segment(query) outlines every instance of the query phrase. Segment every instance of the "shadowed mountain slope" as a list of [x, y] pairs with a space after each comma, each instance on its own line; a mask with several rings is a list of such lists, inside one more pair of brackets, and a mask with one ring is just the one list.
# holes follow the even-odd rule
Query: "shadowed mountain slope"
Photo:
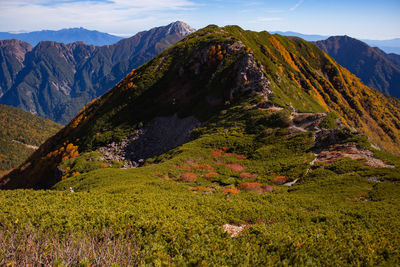
[[[0, 49], [0, 59], [3, 63], [0, 71], [0, 75], [6, 77], [2, 82], [0, 103], [14, 106], [46, 118], [65, 124], [86, 104], [95, 98], [103, 94], [123, 78], [132, 68], [136, 68], [149, 60], [193, 31], [190, 27], [182, 22], [176, 22], [169, 25], [152, 29], [148, 31], [141, 32], [130, 38], [124, 39], [113, 45], [98, 47], [78, 42], [66, 44], [49, 41], [41, 42], [33, 48], [29, 44], [18, 41], [4, 41]], [[9, 53], [15, 50], [19, 53]]]

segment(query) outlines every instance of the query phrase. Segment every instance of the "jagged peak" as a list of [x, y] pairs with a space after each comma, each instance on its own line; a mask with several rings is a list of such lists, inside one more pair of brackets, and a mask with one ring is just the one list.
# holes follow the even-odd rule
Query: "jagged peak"
[[189, 25], [184, 22], [180, 21], [176, 21], [168, 25], [168, 33], [170, 33], [172, 31], [178, 32], [180, 35], [185, 36], [196, 31], [196, 30]]

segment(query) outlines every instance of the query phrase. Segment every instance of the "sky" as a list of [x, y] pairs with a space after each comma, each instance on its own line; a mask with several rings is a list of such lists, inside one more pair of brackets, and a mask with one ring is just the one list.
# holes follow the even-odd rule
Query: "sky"
[[213, 24], [221, 26], [230, 25], [238, 25], [245, 29], [259, 31], [293, 31], [305, 34], [334, 35], [348, 35], [356, 38], [381, 40], [396, 38], [400, 38], [400, 0], [246, 0], [135, 0], [0, 0], [0, 32], [26, 32], [40, 30], [58, 30], [64, 28], [82, 27], [92, 30], [96, 30], [126, 37], [143, 30], [147, 30], [153, 27], [165, 25], [178, 20], [183, 21], [197, 29]]

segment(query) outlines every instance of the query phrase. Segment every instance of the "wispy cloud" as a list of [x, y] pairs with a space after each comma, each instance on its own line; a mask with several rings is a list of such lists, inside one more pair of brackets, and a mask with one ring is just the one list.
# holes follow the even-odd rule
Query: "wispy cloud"
[[293, 11], [297, 9], [304, 1], [305, 0], [299, 0], [294, 6], [290, 8], [290, 11]]
[[58, 29], [68, 27], [85, 27], [110, 32], [116, 32], [116, 29], [122, 33], [130, 32], [134, 33], [139, 30], [146, 29], [152, 26], [158, 26], [180, 18], [180, 13], [196, 8], [197, 4], [191, 0], [81, 0], [0, 0], [0, 7], [2, 11], [0, 14], [0, 31], [7, 31], [51, 29]]
[[275, 21], [279, 21], [283, 19], [280, 17], [260, 17], [256, 19], [258, 20], [256, 21], [261, 22]]

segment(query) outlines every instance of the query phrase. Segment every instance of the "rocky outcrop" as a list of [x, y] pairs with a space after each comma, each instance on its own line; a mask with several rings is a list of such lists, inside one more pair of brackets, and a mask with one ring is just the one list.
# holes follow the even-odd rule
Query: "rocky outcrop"
[[176, 113], [174, 115], [166, 117], [157, 117], [150, 122], [143, 128], [137, 131], [127, 138], [118, 143], [113, 142], [105, 147], [99, 148], [98, 151], [104, 155], [104, 160], [108, 162], [117, 161], [125, 161], [124, 168], [133, 168], [139, 166], [144, 160], [164, 153], [189, 141], [193, 129], [200, 126], [200, 122], [194, 117], [179, 118]]

